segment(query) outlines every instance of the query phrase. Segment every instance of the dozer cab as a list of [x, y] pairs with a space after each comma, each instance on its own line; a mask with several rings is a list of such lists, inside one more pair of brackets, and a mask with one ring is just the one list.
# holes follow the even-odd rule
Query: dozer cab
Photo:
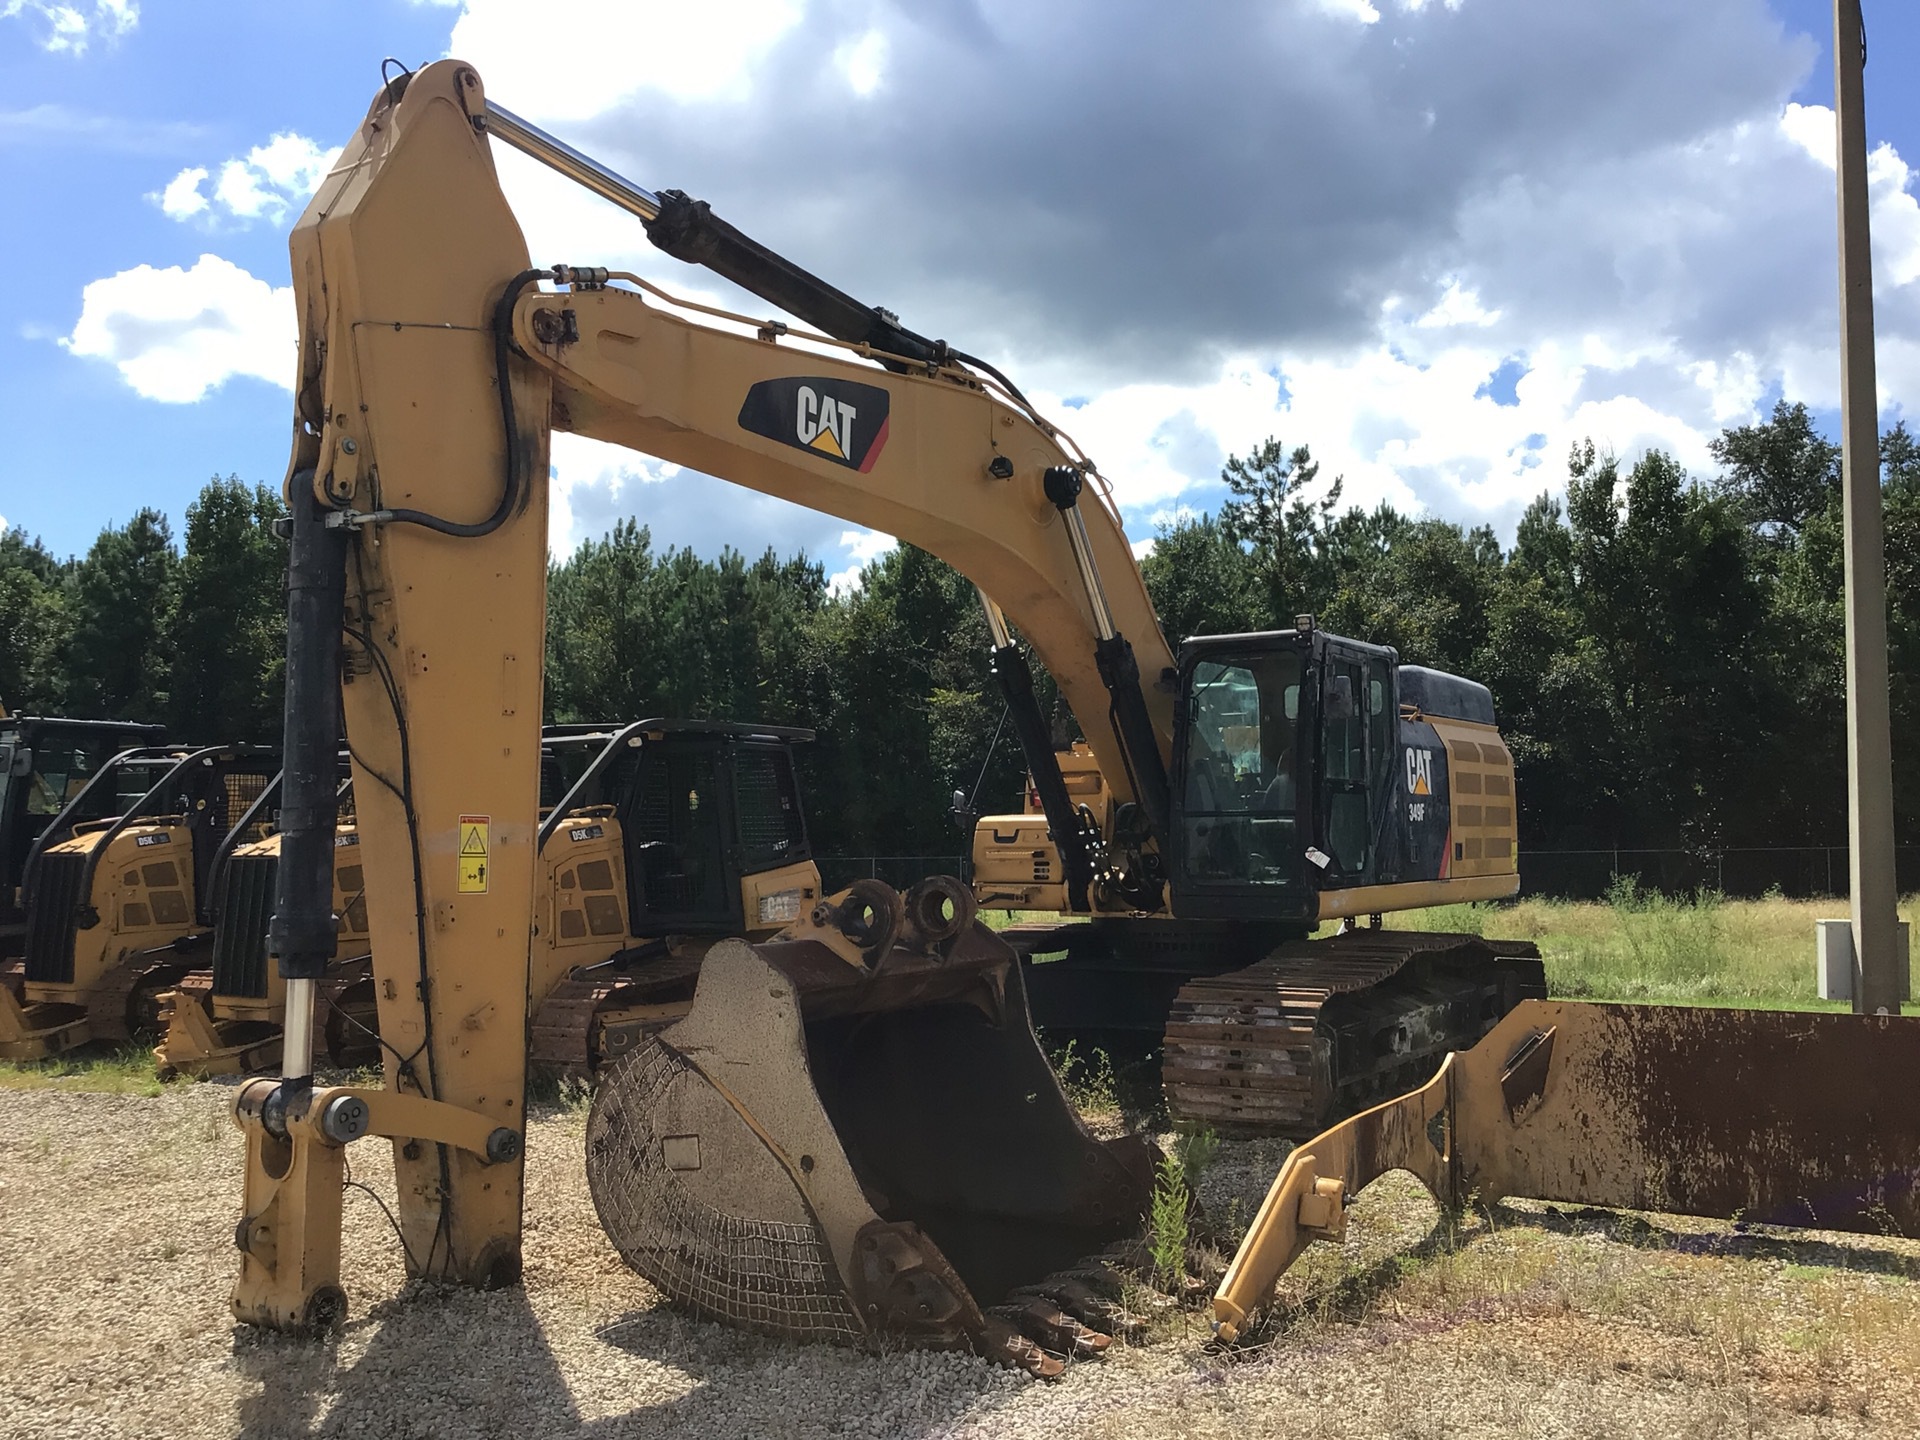
[[802, 918], [822, 897], [795, 773], [791, 746], [814, 738], [805, 729], [652, 718], [621, 727], [548, 741], [550, 752], [572, 744], [598, 749], [542, 821], [536, 843], [539, 881], [534, 924], [532, 1064], [562, 1075], [582, 1076], [633, 1049], [646, 1036], [685, 1014], [704, 953], [722, 936], [764, 940]]
[[[165, 737], [162, 726], [124, 722], [8, 714], [0, 707], [0, 964], [23, 955], [27, 916], [19, 892], [28, 857], [42, 834], [86, 785], [89, 778], [118, 753], [131, 748], [156, 745]], [[20, 984], [16, 966], [6, 977], [10, 987]], [[98, 798], [104, 808], [113, 798], [102, 793]], [[80, 817], [93, 820], [109, 812], [103, 808], [99, 814]]]
[[194, 966], [213, 929], [207, 881], [229, 830], [280, 768], [274, 753], [258, 747], [149, 748], [125, 750], [103, 765], [35, 840], [21, 885], [27, 921], [21, 997], [0, 993], [0, 1058], [35, 1060], [93, 1041], [117, 1042], [158, 1029], [160, 999]]
[[[394, 1143], [398, 1226], [411, 1275], [470, 1286], [520, 1277], [525, 1081], [538, 875], [548, 440], [558, 426], [882, 529], [946, 559], [980, 586], [1003, 684], [1023, 688], [1015, 623], [1079, 717], [1114, 803], [1111, 835], [1081, 832], [1034, 710], [1012, 706], [1077, 913], [1152, 917], [1202, 907], [1167, 933], [1179, 946], [1232, 945], [1249, 897], [1269, 896], [1280, 927], [1442, 895], [1512, 885], [1485, 846], [1511, 826], [1488, 818], [1511, 764], [1470, 688], [1392, 670], [1390, 654], [1297, 631], [1169, 651], [1098, 470], [990, 364], [914, 332], [757, 245], [680, 192], [646, 192], [489, 102], [473, 67], [449, 59], [387, 82], [290, 237], [300, 338], [291, 457], [284, 830], [270, 945], [287, 984], [283, 1071], [240, 1087], [234, 1114], [247, 1140], [235, 1315], [288, 1330], [328, 1325], [342, 1314], [341, 1193], [346, 1147], [370, 1134]], [[933, 876], [901, 897], [875, 887], [822, 898], [768, 940], [718, 934], [700, 959], [686, 1013], [602, 1069], [587, 1126], [586, 1172], [601, 1219], [623, 1256], [690, 1312], [778, 1335], [966, 1347], [1048, 1374], [1100, 1344], [1102, 1269], [1080, 1259], [1139, 1232], [1152, 1178], [1146, 1144], [1095, 1139], [1069, 1107], [1034, 1038], [1017, 953], [977, 921], [967, 891]], [[815, 328], [682, 303], [645, 278], [585, 265], [534, 269], [492, 169], [496, 138], [527, 150], [642, 218], [655, 245], [737, 281]], [[314, 1084], [309, 1018], [337, 944], [333, 905], [335, 696], [350, 739], [385, 1076], [380, 1088]], [[1521, 1041], [1492, 1065], [1494, 1095], [1520, 1126], [1560, 1095], [1602, 1103], [1635, 1086], [1576, 1024], [1510, 1037], [1546, 1001], [1526, 1000], [1481, 1042]], [[1342, 1177], [1310, 1171], [1278, 1204], [1289, 1226], [1338, 1224]], [[1423, 784], [1448, 787], [1443, 848], [1405, 812]], [[1688, 1132], [1688, 1161], [1731, 1156], [1745, 1139], [1711, 1123]], [[1439, 1154], [1451, 1143], [1448, 1105], [1419, 1116], [1389, 1104]], [[720, 796], [694, 778], [665, 792], [690, 815]], [[1291, 826], [1268, 758], [1298, 761]], [[1394, 976], [1453, 984], [1443, 965], [1399, 964]], [[1431, 730], [1434, 766], [1396, 780]], [[1786, 1051], [1767, 1058], [1780, 1084], [1804, 1079]], [[1472, 1002], [1450, 1021], [1477, 1033], [1486, 1015]], [[1469, 774], [1481, 783], [1478, 824], [1466, 816]], [[1668, 1137], [1640, 1132], [1635, 1165]]]

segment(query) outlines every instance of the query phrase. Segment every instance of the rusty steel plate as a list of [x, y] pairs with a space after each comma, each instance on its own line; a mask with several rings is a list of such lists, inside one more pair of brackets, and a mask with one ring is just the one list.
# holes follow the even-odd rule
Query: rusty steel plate
[[1453, 1177], [1459, 1195], [1512, 1196], [1853, 1232], [1920, 1235], [1920, 1018], [1656, 1006], [1529, 1001], [1514, 1009], [1474, 1050], [1458, 1055], [1453, 1074]]

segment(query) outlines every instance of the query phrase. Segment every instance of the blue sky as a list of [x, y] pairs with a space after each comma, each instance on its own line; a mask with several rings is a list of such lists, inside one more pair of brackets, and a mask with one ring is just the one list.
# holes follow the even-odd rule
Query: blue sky
[[[68, 554], [147, 503], [175, 517], [211, 474], [279, 483], [291, 407], [281, 374], [287, 229], [317, 171], [300, 164], [352, 133], [389, 53], [413, 62], [458, 50], [486, 73], [493, 94], [644, 182], [681, 187], [849, 290], [1004, 363], [1102, 461], [1137, 541], [1174, 514], [1217, 504], [1220, 460], [1274, 433], [1311, 443], [1363, 504], [1380, 499], [1506, 530], [1531, 494], [1557, 486], [1566, 443], [1585, 432], [1626, 453], [1658, 443], [1703, 469], [1705, 440], [1787, 395], [1832, 403], [1832, 178], [1812, 154], [1831, 93], [1830, 10], [1811, 0], [1557, 0], [1549, 20], [1531, 0], [1298, 0], [1287, 6], [1220, 6], [1172, 30], [1160, 6], [1078, 0], [987, 0], [935, 9], [868, 0], [712, 0], [700, 7], [581, 0], [562, 34], [534, 0], [431, 4], [0, 0], [0, 184], [13, 197], [0, 245], [11, 281], [0, 300], [0, 517]], [[634, 513], [666, 543], [807, 549], [846, 572], [887, 542], [754, 496], [717, 506], [712, 481], [579, 443], [556, 451], [559, 547]], [[1898, 168], [1880, 181], [1883, 402], [1892, 418], [1920, 380], [1920, 213]], [[696, 293], [715, 283], [648, 252], [634, 227], [584, 196], [559, 198], [516, 160], [502, 177], [531, 221], [536, 258], [614, 259]], [[1868, 0], [1870, 140], [1920, 157], [1920, 94], [1901, 80], [1920, 60], [1920, 6]], [[818, 134], [826, 167], [794, 163], [793, 134]], [[952, 95], [950, 128], [925, 123], [926, 94]], [[244, 184], [220, 198], [230, 161]]]

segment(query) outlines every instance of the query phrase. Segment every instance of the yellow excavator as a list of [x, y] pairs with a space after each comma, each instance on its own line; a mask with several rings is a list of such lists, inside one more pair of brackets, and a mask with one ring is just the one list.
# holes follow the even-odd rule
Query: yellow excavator
[[[395, 1144], [398, 1227], [412, 1275], [476, 1286], [519, 1276], [525, 1076], [535, 942], [548, 434], [558, 426], [888, 531], [945, 559], [980, 585], [1004, 686], [1030, 690], [1016, 625], [1078, 715], [1114, 804], [1105, 826], [1060, 803], [1050, 736], [1022, 737], [1072, 912], [1156, 924], [1193, 976], [1252, 972], [1205, 1037], [1239, 1026], [1292, 1053], [1254, 1057], [1215, 1088], [1301, 1092], [1289, 1124], [1399, 1082], [1429, 1054], [1532, 1024], [1494, 1084], [1521, 1122], [1572, 1082], [1580, 1105], [1603, 1103], [1640, 1079], [1592, 1065], [1587, 1035], [1539, 1024], [1537, 957], [1394, 945], [1368, 931], [1302, 957], [1287, 938], [1326, 918], [1513, 892], [1511, 765], [1482, 689], [1313, 628], [1166, 645], [1098, 472], [998, 371], [809, 276], [675, 192], [647, 193], [489, 102], [473, 67], [450, 59], [389, 80], [292, 234], [300, 339], [291, 466], [285, 796], [272, 948], [287, 986], [283, 1073], [244, 1085], [234, 1104], [247, 1146], [235, 1315], [288, 1330], [327, 1325], [342, 1314], [340, 1194], [346, 1146], [371, 1134]], [[626, 1261], [693, 1313], [784, 1337], [967, 1347], [1045, 1375], [1102, 1346], [1103, 1272], [1084, 1258], [1137, 1234], [1152, 1180], [1150, 1146], [1094, 1138], [1067, 1104], [1033, 1036], [1019, 955], [940, 885], [905, 901], [883, 888], [822, 898], [768, 940], [718, 936], [700, 955], [684, 1015], [650, 1028], [600, 1074], [586, 1132], [588, 1179], [601, 1221]], [[678, 302], [641, 277], [582, 265], [534, 269], [492, 169], [495, 139], [523, 148], [641, 217], [654, 244], [738, 282], [809, 326]], [[335, 696], [350, 740], [386, 1082], [379, 1088], [314, 1085], [308, 1018], [336, 943], [333, 881]], [[1260, 1235], [1332, 1233], [1349, 1192], [1388, 1145], [1353, 1141], [1285, 1180]], [[1419, 1119], [1423, 1144], [1453, 1155], [1445, 1098]], [[689, 813], [714, 802], [709, 782], [682, 774], [666, 794]], [[1736, 1139], [1710, 1120], [1692, 1136], [1723, 1157]], [[1359, 1116], [1395, 1115], [1395, 1137], [1415, 1121], [1405, 1099]]]

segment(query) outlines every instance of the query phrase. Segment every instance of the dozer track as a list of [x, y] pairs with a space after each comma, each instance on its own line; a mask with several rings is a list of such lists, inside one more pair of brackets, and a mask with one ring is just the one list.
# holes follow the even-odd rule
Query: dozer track
[[1311, 1138], [1341, 1116], [1425, 1083], [1448, 1052], [1471, 1047], [1521, 1000], [1546, 997], [1543, 964], [1532, 942], [1487, 940], [1472, 935], [1366, 930], [1326, 939], [1289, 942], [1246, 969], [1191, 980], [1177, 992], [1166, 1031], [1162, 1071], [1167, 1106], [1175, 1122], [1210, 1128], [1224, 1135]]
[[[154, 1055], [162, 1075], [182, 1074], [200, 1077], [261, 1072], [280, 1065], [284, 1048], [282, 1027], [277, 1020], [213, 1020], [214, 973], [202, 968], [183, 975], [158, 998], [157, 1019], [163, 1038]], [[313, 1032], [314, 1051], [342, 1069], [378, 1063], [377, 1007], [371, 991], [371, 956], [360, 956], [334, 963], [316, 991]]]
[[165, 996], [192, 972], [192, 961], [170, 958], [168, 950], [134, 954], [107, 972], [88, 997], [87, 1014], [92, 1039], [115, 1042], [165, 1031]]
[[563, 1079], [584, 1080], [607, 1063], [619, 1059], [651, 1035], [685, 1016], [701, 962], [697, 954], [661, 954], [640, 968], [595, 967], [576, 971], [553, 987], [536, 1010], [530, 1028], [530, 1066]]

